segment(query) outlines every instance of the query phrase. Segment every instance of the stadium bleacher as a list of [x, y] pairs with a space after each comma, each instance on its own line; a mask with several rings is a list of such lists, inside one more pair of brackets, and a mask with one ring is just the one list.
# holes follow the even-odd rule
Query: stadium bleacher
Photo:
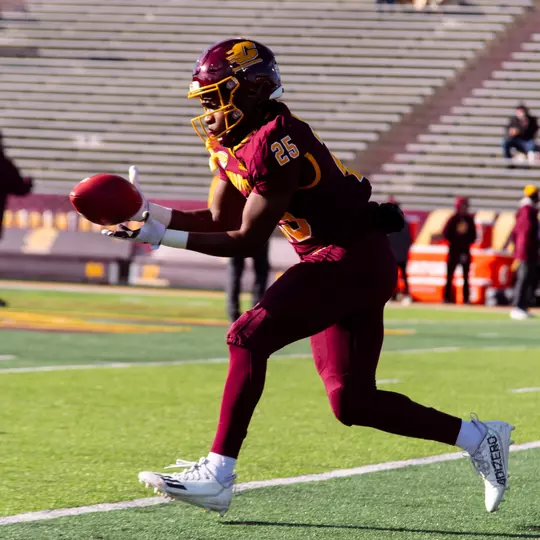
[[[199, 52], [211, 42], [233, 35], [244, 34], [267, 43], [277, 53], [286, 90], [285, 99], [298, 115], [310, 121], [336, 155], [347, 162], [435, 91], [456, 77], [478, 53], [531, 5], [531, 0], [511, 0], [494, 4], [487, 0], [476, 0], [472, 6], [448, 5], [436, 12], [417, 13], [412, 7], [396, 6], [391, 10], [378, 10], [373, 0], [347, 0], [339, 2], [232, 0], [218, 14], [211, 9], [212, 2], [125, 0], [29, 0], [26, 14], [4, 15], [0, 37], [0, 100], [3, 108], [0, 123], [9, 153], [26, 172], [36, 178], [39, 193], [67, 194], [75, 181], [101, 170], [125, 175], [129, 163], [139, 163], [149, 196], [205, 200], [210, 179], [206, 152], [193, 132], [188, 119], [198, 113], [198, 105], [187, 100], [186, 93], [192, 66]], [[468, 144], [463, 133], [432, 131], [416, 144], [432, 146], [443, 140], [453, 145]], [[496, 144], [494, 136], [477, 142], [475, 150]], [[34, 50], [36, 54], [20, 57], [20, 50]], [[407, 166], [407, 160], [389, 167]], [[395, 168], [391, 174], [403, 174]]]
[[[415, 208], [431, 208], [450, 205], [456, 193], [471, 196], [477, 207], [493, 208], [499, 210], [514, 210], [525, 184], [537, 182], [540, 163], [531, 164], [514, 159], [512, 169], [502, 154], [501, 144], [509, 117], [513, 115], [516, 107], [521, 102], [526, 102], [534, 116], [540, 115], [540, 100], [536, 91], [540, 77], [540, 34], [535, 33], [530, 40], [526, 40], [515, 50], [508, 54], [508, 59], [502, 59], [498, 68], [458, 104], [452, 107], [448, 114], [444, 114], [414, 141], [408, 143], [406, 152], [398, 153], [392, 161], [384, 164], [381, 173], [371, 177], [379, 190], [393, 193], [404, 202], [414, 204]], [[539, 15], [535, 12], [530, 16], [535, 18]]]

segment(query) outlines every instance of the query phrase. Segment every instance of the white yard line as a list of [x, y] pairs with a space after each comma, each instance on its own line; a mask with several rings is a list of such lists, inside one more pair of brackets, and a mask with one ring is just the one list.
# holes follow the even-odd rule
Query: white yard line
[[74, 365], [56, 365], [44, 366], [24, 367], [4, 368], [0, 369], [0, 374], [17, 373], [47, 372], [56, 371], [86, 370], [97, 369], [106, 369], [129, 368], [140, 366], [167, 366], [201, 364], [216, 364], [228, 362], [228, 358], [224, 358], [201, 359], [181, 361], [159, 362], [144, 362], [130, 363], [118, 362]]
[[413, 325], [438, 326], [466, 327], [477, 326], [505, 326], [514, 327], [518, 325], [521, 326], [522, 321], [528, 325], [534, 324], [538, 325], [538, 321], [536, 318], [517, 322], [508, 318], [508, 320], [495, 319], [455, 320], [418, 319], [410, 318], [402, 320], [396, 319], [389, 319], [385, 320], [385, 327], [390, 328]]
[[[332, 479], [349, 477], [383, 471], [394, 470], [415, 466], [420, 466], [462, 459], [464, 453], [456, 452], [406, 460], [382, 463], [347, 469], [336, 470], [318, 474], [304, 475], [300, 476], [242, 483], [235, 486], [235, 492], [239, 492], [270, 487], [284, 486], [323, 481]], [[168, 503], [159, 497], [151, 497], [115, 503], [104, 503], [81, 507], [31, 512], [0, 518], [0, 525], [6, 525], [59, 518], [85, 514], [144, 507]], [[540, 448], [540, 440], [513, 446], [509, 450], [514, 452]]]
[[[361, 475], [376, 472], [400, 469], [412, 466], [420, 466], [449, 461], [452, 461], [464, 458], [463, 452], [456, 452], [399, 461], [381, 463], [348, 469], [335, 470], [324, 473], [285, 478], [281, 478], [263, 481], [256, 481], [240, 484], [236, 487], [236, 491], [243, 491], [263, 488], [275, 486], [281, 486], [315, 482]], [[513, 445], [510, 449], [511, 452], [522, 451], [536, 448], [540, 448], [540, 441], [535, 441], [518, 445]]]
[[[5, 368], [0, 368], [0, 374], [62, 371], [96, 369], [107, 369], [160, 366], [197, 365], [200, 364], [220, 364], [228, 362], [228, 358], [224, 357], [219, 358], [203, 359], [194, 359], [182, 361], [146, 362], [135, 362], [131, 363], [123, 362], [118, 362], [72, 365], [59, 365]], [[510, 346], [508, 347], [444, 347], [392, 350], [383, 351], [383, 354], [412, 354], [435, 353], [444, 353], [462, 351], [467, 351], [530, 350], [540, 348], [540, 347]], [[302, 353], [293, 354], [275, 355], [271, 357], [274, 359], [301, 358], [312, 358], [311, 354]]]
[[[26, 373], [39, 372], [62, 371], [78, 370], [97, 369], [115, 369], [119, 368], [148, 367], [191, 365], [210, 364], [219, 364], [228, 363], [229, 357], [217, 357], [219, 358], [182, 360], [174, 361], [152, 362], [135, 362], [131, 363], [125, 362], [119, 362], [71, 365], [57, 365], [43, 366], [4, 368], [0, 368], [0, 374], [9, 373]], [[306, 354], [301, 353], [297, 354], [275, 355], [271, 357], [277, 359], [300, 358], [312, 358], [312, 354]]]
[[[156, 296], [191, 296], [224, 298], [224, 291], [189, 289], [161, 288], [137, 286], [118, 286], [91, 284], [62, 283], [54, 282], [47, 283], [31, 281], [0, 280], [0, 289], [23, 290], [31, 290], [112, 294], [119, 294], [127, 296], [147, 295]], [[388, 303], [388, 308], [392, 309], [405, 310], [412, 313], [417, 309], [426, 310], [458, 312], [495, 313], [508, 314], [511, 307], [490, 307], [482, 305], [460, 305], [452, 304], [448, 305], [417, 302], [405, 307], [395, 302]], [[540, 314], [540, 309], [532, 307], [531, 312]]]
[[422, 348], [385, 351], [388, 354], [392, 353], [393, 354], [408, 354], [431, 353], [443, 353], [460, 351], [462, 347], [448, 346], [448, 347]]
[[524, 388], [514, 389], [510, 389], [509, 392], [512, 393], [523, 393], [536, 392], [540, 392], [540, 387], [526, 387]]
[[[131, 363], [123, 362], [99, 363], [94, 364], [64, 365], [37, 366], [27, 367], [0, 368], [0, 374], [44, 372], [77, 370], [129, 368], [141, 366], [149, 367], [154, 366], [171, 366], [201, 364], [218, 364], [227, 363], [229, 359], [226, 357], [203, 359], [196, 359], [181, 361], [153, 362], [135, 362]], [[387, 351], [394, 353], [410, 353], [412, 354], [422, 352], [446, 352], [449, 350], [458, 350], [458, 348], [437, 348], [433, 349], [413, 349], [398, 351]], [[311, 354], [300, 353], [296, 354], [274, 355], [272, 359], [303, 358], [312, 358]]]
[[0, 361], [7, 361], [16, 359], [16, 357], [15, 355], [7, 354], [0, 354]]
[[165, 296], [169, 297], [186, 296], [209, 297], [224, 298], [226, 294], [222, 291], [203, 290], [193, 289], [179, 289], [132, 286], [117, 286], [93, 284], [60, 283], [52, 282], [48, 283], [38, 282], [22, 281], [0, 280], [0, 289], [41, 291], [54, 292], [70, 292], [100, 294], [116, 294], [128, 296]]

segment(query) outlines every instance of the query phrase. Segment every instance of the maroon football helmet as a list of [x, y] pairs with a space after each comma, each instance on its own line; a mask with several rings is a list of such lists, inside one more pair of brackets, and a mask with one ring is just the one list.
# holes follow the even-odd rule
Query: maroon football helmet
[[[227, 145], [236, 143], [254, 128], [259, 114], [263, 112], [269, 101], [279, 98], [283, 92], [279, 71], [274, 54], [270, 49], [260, 43], [242, 38], [235, 38], [219, 42], [203, 52], [195, 64], [188, 98], [198, 97], [202, 99], [212, 93], [212, 97], [219, 103], [219, 108], [213, 108], [215, 112], [224, 111], [225, 128], [222, 132], [211, 135]], [[209, 136], [204, 119], [208, 115], [205, 113], [192, 119], [191, 122], [197, 134], [205, 141]]]

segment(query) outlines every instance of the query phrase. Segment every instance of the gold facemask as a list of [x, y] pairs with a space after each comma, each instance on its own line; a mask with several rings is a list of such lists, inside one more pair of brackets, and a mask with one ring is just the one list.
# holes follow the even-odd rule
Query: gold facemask
[[[198, 97], [202, 100], [203, 96], [214, 92], [218, 97], [220, 106], [212, 112], [224, 112], [225, 128], [223, 131], [211, 136], [217, 139], [225, 134], [238, 125], [245, 115], [233, 104], [233, 96], [240, 86], [239, 82], [233, 75], [222, 80], [217, 83], [202, 87], [200, 87], [198, 81], [193, 81], [190, 85], [190, 89], [188, 93], [188, 98], [193, 98]], [[204, 119], [210, 115], [206, 112], [191, 119], [191, 123], [198, 136], [204, 141], [210, 137]], [[224, 95], [229, 95], [226, 101]]]

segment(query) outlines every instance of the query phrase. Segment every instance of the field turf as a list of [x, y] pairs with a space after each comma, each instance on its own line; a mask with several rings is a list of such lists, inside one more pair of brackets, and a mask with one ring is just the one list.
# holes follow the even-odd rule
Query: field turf
[[[0, 516], [148, 497], [152, 494], [136, 483], [138, 470], [163, 468], [178, 457], [195, 460], [206, 453], [214, 432], [226, 367], [224, 300], [220, 293], [95, 288], [59, 290], [0, 289], [0, 296], [11, 304], [0, 315]], [[186, 539], [417, 538], [540, 538], [540, 491], [538, 487], [540, 449], [511, 454], [512, 489], [499, 513], [488, 516], [483, 508], [482, 486], [469, 464], [462, 460], [313, 483], [260, 489], [239, 494], [225, 520], [176, 504], [0, 526], [0, 539]], [[504, 419], [516, 424], [515, 441], [519, 443], [540, 440], [540, 322], [512, 322], [505, 311], [474, 309], [469, 310], [414, 306], [388, 308], [386, 341], [378, 375], [381, 388], [405, 393], [414, 399], [465, 418], [473, 411], [484, 419]], [[398, 437], [367, 429], [344, 427], [334, 420], [304, 341], [279, 352], [270, 362], [266, 391], [258, 407], [238, 468], [239, 482], [295, 476], [456, 451], [453, 447]]]

